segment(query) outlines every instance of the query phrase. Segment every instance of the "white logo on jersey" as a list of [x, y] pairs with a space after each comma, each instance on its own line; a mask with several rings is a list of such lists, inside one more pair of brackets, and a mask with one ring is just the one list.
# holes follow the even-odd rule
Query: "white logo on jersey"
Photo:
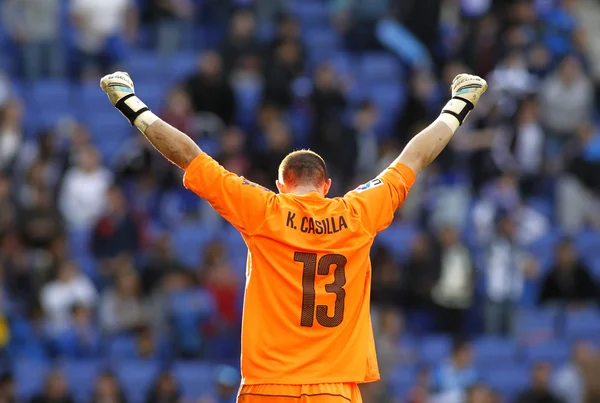
[[375, 187], [379, 186], [383, 184], [382, 180], [378, 178], [376, 178], [362, 185], [357, 188], [356, 189], [357, 192], [362, 192]]

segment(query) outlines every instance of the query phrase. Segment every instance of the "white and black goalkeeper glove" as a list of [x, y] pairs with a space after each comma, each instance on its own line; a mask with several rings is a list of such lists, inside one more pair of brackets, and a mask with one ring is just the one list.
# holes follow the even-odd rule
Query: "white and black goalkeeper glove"
[[487, 82], [482, 78], [474, 75], [464, 74], [459, 74], [453, 81], [451, 86], [452, 94], [452, 98], [444, 107], [442, 111], [442, 117], [446, 114], [454, 117], [458, 122], [458, 126], [462, 125], [467, 116], [474, 108], [477, 104], [482, 94], [487, 90], [488, 86]]
[[158, 119], [150, 110], [135, 94], [135, 90], [133, 82], [127, 72], [116, 72], [105, 76], [101, 79], [100, 84], [101, 88], [107, 95], [112, 104], [128, 119], [132, 126], [137, 126], [143, 133], [148, 126]]

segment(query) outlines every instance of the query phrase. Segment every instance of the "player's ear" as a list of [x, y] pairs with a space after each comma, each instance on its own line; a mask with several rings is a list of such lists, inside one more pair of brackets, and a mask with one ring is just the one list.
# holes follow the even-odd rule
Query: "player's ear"
[[332, 182], [331, 178], [329, 178], [325, 181], [324, 186], [324, 191], [323, 195], [326, 196], [328, 193], [330, 189]]
[[281, 193], [285, 193], [285, 184], [279, 181], [279, 179], [277, 179], [276, 182], [276, 186], [280, 194]]

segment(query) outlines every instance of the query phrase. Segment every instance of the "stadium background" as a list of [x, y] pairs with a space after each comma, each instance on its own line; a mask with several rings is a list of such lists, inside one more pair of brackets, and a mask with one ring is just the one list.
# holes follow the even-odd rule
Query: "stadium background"
[[0, 359], [0, 400], [4, 403], [124, 403], [233, 402], [238, 382], [239, 328], [246, 251], [242, 238], [205, 203], [181, 187], [181, 174], [147, 144], [111, 106], [98, 86], [99, 77], [118, 68], [131, 72], [140, 97], [163, 118], [187, 133], [230, 170], [272, 188], [280, 158], [295, 147], [311, 147], [327, 159], [337, 195], [373, 177], [397, 155], [409, 139], [438, 115], [454, 75], [465, 70], [487, 78], [491, 88], [447, 150], [422, 174], [391, 228], [380, 235], [373, 250], [373, 317], [383, 381], [365, 389], [365, 402], [599, 402], [599, 315], [600, 234], [598, 97], [600, 6], [596, 1], [392, 0], [2, 0], [0, 32]]

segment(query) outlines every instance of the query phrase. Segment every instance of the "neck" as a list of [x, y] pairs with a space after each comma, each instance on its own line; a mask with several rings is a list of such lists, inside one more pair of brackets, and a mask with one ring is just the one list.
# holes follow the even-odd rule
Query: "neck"
[[288, 193], [301, 196], [309, 193], [314, 192], [321, 194], [319, 190], [317, 188], [310, 186], [300, 186], [293, 189], [289, 192]]

